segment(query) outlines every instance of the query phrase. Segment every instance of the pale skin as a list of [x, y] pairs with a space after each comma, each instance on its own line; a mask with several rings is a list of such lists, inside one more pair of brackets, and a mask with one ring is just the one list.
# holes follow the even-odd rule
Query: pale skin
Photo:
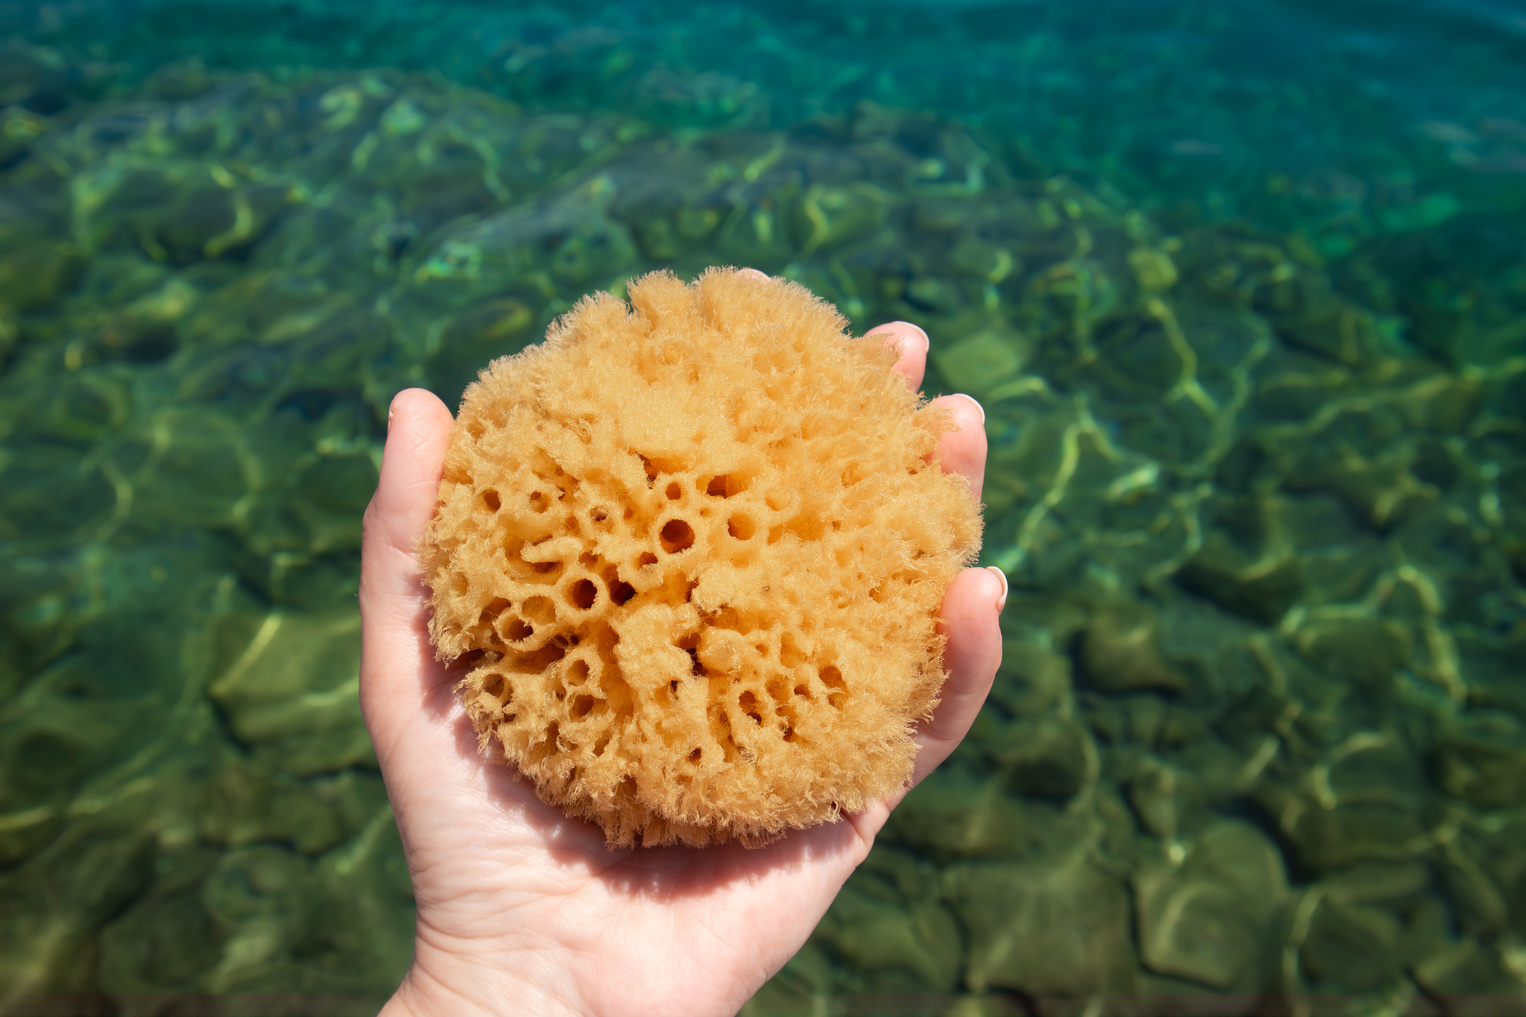
[[[378, 488], [365, 514], [360, 598], [363, 632], [360, 699], [398, 822], [418, 906], [414, 963], [383, 1015], [619, 1015], [731, 1015], [800, 948], [908, 789], [829, 825], [795, 831], [765, 848], [720, 847], [607, 850], [600, 830], [544, 804], [513, 769], [484, 755], [453, 689], [462, 674], [437, 662], [427, 636], [428, 609], [415, 550], [433, 511], [452, 419], [446, 406], [425, 390], [409, 389], [394, 398]], [[998, 618], [1006, 598], [1007, 582], [996, 569], [969, 568], [955, 579], [942, 604], [948, 677], [934, 716], [919, 726], [913, 785], [937, 767], [963, 738], [986, 696], [1001, 658]], [[979, 495], [986, 456], [982, 409], [967, 395], [938, 399], [958, 428], [942, 436], [939, 452], [944, 469], [962, 473]], [[916, 387], [925, 369], [928, 337], [914, 325], [896, 321], [870, 331], [900, 351], [894, 370]]]

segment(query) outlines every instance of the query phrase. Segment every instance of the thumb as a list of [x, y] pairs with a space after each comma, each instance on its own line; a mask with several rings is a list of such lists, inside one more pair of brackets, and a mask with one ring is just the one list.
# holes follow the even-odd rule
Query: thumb
[[389, 427], [377, 489], [364, 515], [359, 595], [362, 627], [361, 698], [363, 712], [380, 754], [389, 740], [387, 705], [419, 700], [419, 676], [433, 673], [434, 663], [427, 631], [427, 605], [416, 550], [433, 513], [452, 422], [451, 413], [437, 397], [422, 389], [408, 389], [394, 397], [389, 415]]
[[[385, 594], [416, 592], [411, 581], [399, 585], [397, 581], [405, 579], [399, 566], [404, 558], [411, 563], [434, 508], [453, 419], [442, 401], [424, 389], [407, 389], [395, 396], [389, 411], [389, 427], [377, 489], [365, 513], [362, 546], [362, 580], [387, 578]], [[372, 595], [385, 591], [372, 588]]]

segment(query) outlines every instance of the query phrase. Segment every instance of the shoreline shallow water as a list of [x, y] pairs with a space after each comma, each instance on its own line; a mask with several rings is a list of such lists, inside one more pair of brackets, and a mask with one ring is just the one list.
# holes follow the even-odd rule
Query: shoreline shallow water
[[[1329, 31], [1298, 74], [1263, 59], [1230, 76], [1223, 63], [1278, 11], [1157, 4], [1104, 32], [1032, 4], [922, 10], [906, 5], [784, 17], [713, 4], [684, 19], [668, 8], [488, 16], [472, 6], [430, 8], [437, 31], [477, 18], [481, 35], [438, 52], [398, 28], [424, 9], [319, 5], [267, 8], [84, 4], [0, 9], [12, 31], [0, 90], [0, 743], [0, 1012], [360, 1012], [391, 990], [411, 954], [412, 902], [392, 819], [355, 702], [359, 515], [374, 485], [388, 399], [420, 383], [450, 402], [486, 360], [524, 346], [582, 294], [666, 265], [688, 278], [709, 263], [745, 264], [800, 280], [864, 327], [895, 318], [919, 322], [933, 337], [927, 392], [966, 391], [983, 400], [991, 445], [985, 558], [1011, 576], [1002, 674], [967, 744], [906, 801], [808, 945], [744, 1012], [1515, 1012], [1526, 1009], [1526, 685], [1525, 266], [1526, 128], [1508, 59], [1526, 32], [1497, 6], [1429, 4], [1414, 28], [1381, 3], [1286, 11], [1280, 32]], [[886, 50], [882, 67], [825, 77], [811, 59], [854, 40]], [[1382, 73], [1414, 53], [1424, 28], [1446, 41], [1407, 94]], [[917, 81], [918, 59], [990, 27], [962, 82], [946, 53]], [[696, 54], [701, 28], [752, 40], [737, 56]], [[1002, 79], [1029, 88], [1004, 106], [991, 98]]]

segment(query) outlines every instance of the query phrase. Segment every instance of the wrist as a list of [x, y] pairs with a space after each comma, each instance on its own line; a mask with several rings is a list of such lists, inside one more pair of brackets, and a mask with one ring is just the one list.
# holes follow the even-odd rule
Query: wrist
[[555, 987], [553, 983], [562, 981], [565, 971], [543, 973], [552, 977], [537, 978], [533, 966], [524, 963], [529, 952], [506, 948], [494, 954], [491, 962], [430, 943], [420, 937], [415, 940], [415, 960], [395, 993], [382, 1009], [379, 1017], [501, 1017], [505, 1015], [534, 1014], [549, 1017], [586, 1017], [590, 1012], [574, 999], [567, 986]]

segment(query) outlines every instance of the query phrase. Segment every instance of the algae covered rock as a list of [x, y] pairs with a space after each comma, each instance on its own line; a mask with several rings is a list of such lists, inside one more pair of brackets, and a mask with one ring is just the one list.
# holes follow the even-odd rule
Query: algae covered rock
[[851, 877], [826, 917], [813, 934], [811, 941], [864, 975], [864, 986], [878, 992], [947, 993], [960, 985], [963, 952], [960, 927], [941, 897], [937, 871], [929, 864], [897, 851], [884, 851]]
[[1225, 821], [1206, 829], [1183, 849], [1180, 859], [1159, 860], [1135, 873], [1134, 886], [1141, 959], [1154, 971], [1228, 990], [1257, 991], [1276, 970], [1268, 961], [1268, 945], [1276, 941], [1279, 917], [1289, 897], [1288, 882], [1278, 848], [1250, 825]]
[[226, 769], [210, 782], [205, 789], [206, 800], [200, 812], [200, 834], [207, 842], [237, 847], [262, 842], [287, 842], [306, 855], [336, 844], [343, 834], [339, 818], [327, 804], [300, 783], [248, 767], [233, 766]]
[[1102, 607], [1094, 617], [1084, 636], [1081, 658], [1084, 663], [1088, 683], [1105, 692], [1125, 692], [1141, 690], [1182, 691], [1187, 685], [1185, 678], [1164, 659], [1159, 644], [1159, 627], [1151, 612], [1142, 605], [1126, 602]]
[[232, 654], [228, 668], [209, 686], [208, 693], [226, 714], [231, 731], [242, 742], [289, 773], [304, 775], [375, 763], [374, 751], [360, 715], [358, 698], [359, 616], [353, 612], [325, 615], [272, 613], [260, 618], [242, 618], [227, 623], [226, 638]]
[[965, 980], [971, 989], [1006, 988], [1038, 996], [1077, 996], [1130, 991], [1137, 967], [1129, 927], [1129, 901], [1122, 886], [1078, 854], [1059, 861], [1032, 865], [970, 863], [948, 871], [949, 897], [970, 939]]
[[1067, 813], [1054, 803], [1018, 797], [999, 774], [982, 779], [971, 774], [952, 771], [935, 775], [913, 790], [894, 814], [888, 830], [892, 837], [921, 855], [943, 861], [965, 858], [996, 858], [1014, 861], [1038, 861], [1064, 855], [1094, 834], [1094, 818], [1086, 813]]
[[102, 932], [97, 977], [103, 991], [123, 995], [183, 991], [184, 987], [199, 985], [218, 957], [217, 926], [200, 899], [201, 884], [216, 863], [217, 852], [205, 849], [178, 852], [173, 859], [173, 876], [156, 884]]
[[1274, 557], [1270, 560], [1251, 558], [1222, 542], [1212, 542], [1187, 561], [1177, 578], [1186, 588], [1209, 598], [1228, 610], [1266, 624], [1275, 623], [1299, 597], [1305, 586], [1302, 563], [1293, 556]]

